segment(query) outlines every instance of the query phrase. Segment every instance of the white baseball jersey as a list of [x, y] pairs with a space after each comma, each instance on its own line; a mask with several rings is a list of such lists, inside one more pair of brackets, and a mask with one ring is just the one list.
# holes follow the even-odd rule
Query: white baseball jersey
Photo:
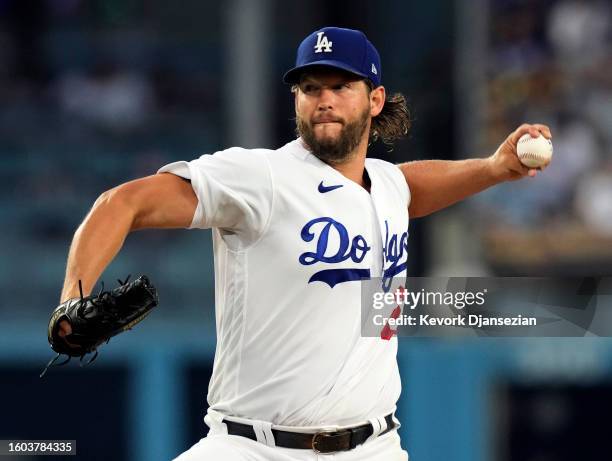
[[211, 409], [223, 414], [266, 421], [283, 426], [314, 426], [359, 424], [394, 411], [401, 387], [396, 358], [397, 338], [388, 339], [361, 337], [361, 281], [376, 277], [406, 276], [409, 196], [406, 180], [397, 166], [381, 160], [366, 159], [366, 169], [371, 180], [371, 193], [312, 155], [299, 138], [276, 150], [233, 148], [187, 162], [174, 162], [159, 169], [190, 179], [199, 201], [190, 228], [213, 228], [217, 343], [213, 372], [207, 398]]

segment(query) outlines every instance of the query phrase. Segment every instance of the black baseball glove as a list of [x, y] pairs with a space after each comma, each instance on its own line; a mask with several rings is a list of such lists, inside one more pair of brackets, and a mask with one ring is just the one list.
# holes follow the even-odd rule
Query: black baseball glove
[[[84, 355], [94, 352], [94, 356], [85, 363], [90, 364], [97, 356], [97, 348], [102, 344], [109, 341], [111, 337], [131, 328], [145, 318], [158, 303], [158, 297], [157, 292], [146, 276], [142, 275], [128, 284], [129, 277], [123, 282], [119, 279], [120, 286], [110, 291], [104, 291], [104, 285], [98, 294], [83, 297], [81, 284], [79, 280], [80, 298], [72, 298], [59, 305], [52, 313], [48, 328], [48, 339], [52, 349], [58, 353], [47, 365], [39, 377], [42, 377], [50, 366], [63, 354], [68, 356], [67, 360], [56, 365], [62, 365], [68, 362], [73, 357], [80, 357], [82, 364]], [[71, 326], [71, 333], [63, 338], [59, 336], [59, 323], [63, 320], [67, 320]]]

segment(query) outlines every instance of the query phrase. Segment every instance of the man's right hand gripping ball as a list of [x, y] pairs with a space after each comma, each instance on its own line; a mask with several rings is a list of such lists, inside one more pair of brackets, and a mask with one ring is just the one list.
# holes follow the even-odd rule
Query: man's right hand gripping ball
[[[62, 353], [69, 356], [65, 363], [72, 357], [82, 357], [89, 353], [96, 352], [90, 363], [97, 355], [97, 348], [102, 344], [109, 341], [111, 337], [131, 328], [145, 318], [158, 303], [157, 291], [146, 276], [142, 275], [128, 284], [129, 277], [123, 282], [119, 281], [120, 286], [110, 291], [102, 291], [96, 295], [92, 295], [85, 297], [72, 298], [59, 305], [52, 313], [48, 328], [48, 340], [53, 350], [59, 354], [47, 365], [41, 376], [42, 377], [49, 366], [53, 364]], [[70, 334], [60, 336], [60, 324], [64, 320], [70, 324]]]

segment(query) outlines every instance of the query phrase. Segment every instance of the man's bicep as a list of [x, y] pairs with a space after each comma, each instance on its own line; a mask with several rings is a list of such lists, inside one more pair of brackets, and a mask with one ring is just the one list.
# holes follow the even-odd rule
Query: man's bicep
[[128, 182], [116, 188], [116, 193], [120, 199], [124, 200], [134, 211], [134, 222], [131, 230], [150, 228], [186, 228], [191, 225], [198, 203], [197, 198], [190, 181], [170, 173], [160, 173]]
[[415, 212], [415, 208], [414, 191], [411, 182], [409, 181], [409, 177], [410, 163], [402, 163], [397, 165], [403, 175], [407, 185], [408, 189], [410, 192], [408, 206], [408, 212], [411, 217], [418, 217]]

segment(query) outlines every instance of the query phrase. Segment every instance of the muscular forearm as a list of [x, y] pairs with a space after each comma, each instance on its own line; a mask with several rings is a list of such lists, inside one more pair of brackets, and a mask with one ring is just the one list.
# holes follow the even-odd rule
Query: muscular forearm
[[[527, 167], [520, 162], [517, 155], [517, 143], [523, 134], [529, 133], [534, 139], [541, 135], [550, 140], [552, 135], [548, 126], [540, 124], [523, 124], [508, 136], [493, 154], [487, 158], [456, 161], [431, 160], [410, 162], [399, 165], [410, 188], [412, 197], [409, 210], [412, 217], [424, 216], [444, 208], [496, 184], [506, 181], [514, 181], [528, 176], [534, 178], [537, 174], [537, 169]], [[544, 169], [548, 163], [544, 163], [539, 169]]]
[[88, 295], [104, 270], [121, 248], [126, 237], [132, 228], [134, 220], [134, 214], [130, 207], [119, 198], [115, 192], [111, 190], [101, 195], [95, 203], [90, 212], [75, 233], [69, 252], [65, 279], [60, 301], [79, 296], [79, 280], [81, 280], [84, 295]]
[[411, 203], [409, 209], [411, 217], [421, 217], [442, 209], [498, 183], [502, 181], [502, 178], [494, 174], [490, 159], [469, 159], [458, 161], [432, 160], [417, 161], [401, 164], [400, 167], [409, 185], [411, 193]]

